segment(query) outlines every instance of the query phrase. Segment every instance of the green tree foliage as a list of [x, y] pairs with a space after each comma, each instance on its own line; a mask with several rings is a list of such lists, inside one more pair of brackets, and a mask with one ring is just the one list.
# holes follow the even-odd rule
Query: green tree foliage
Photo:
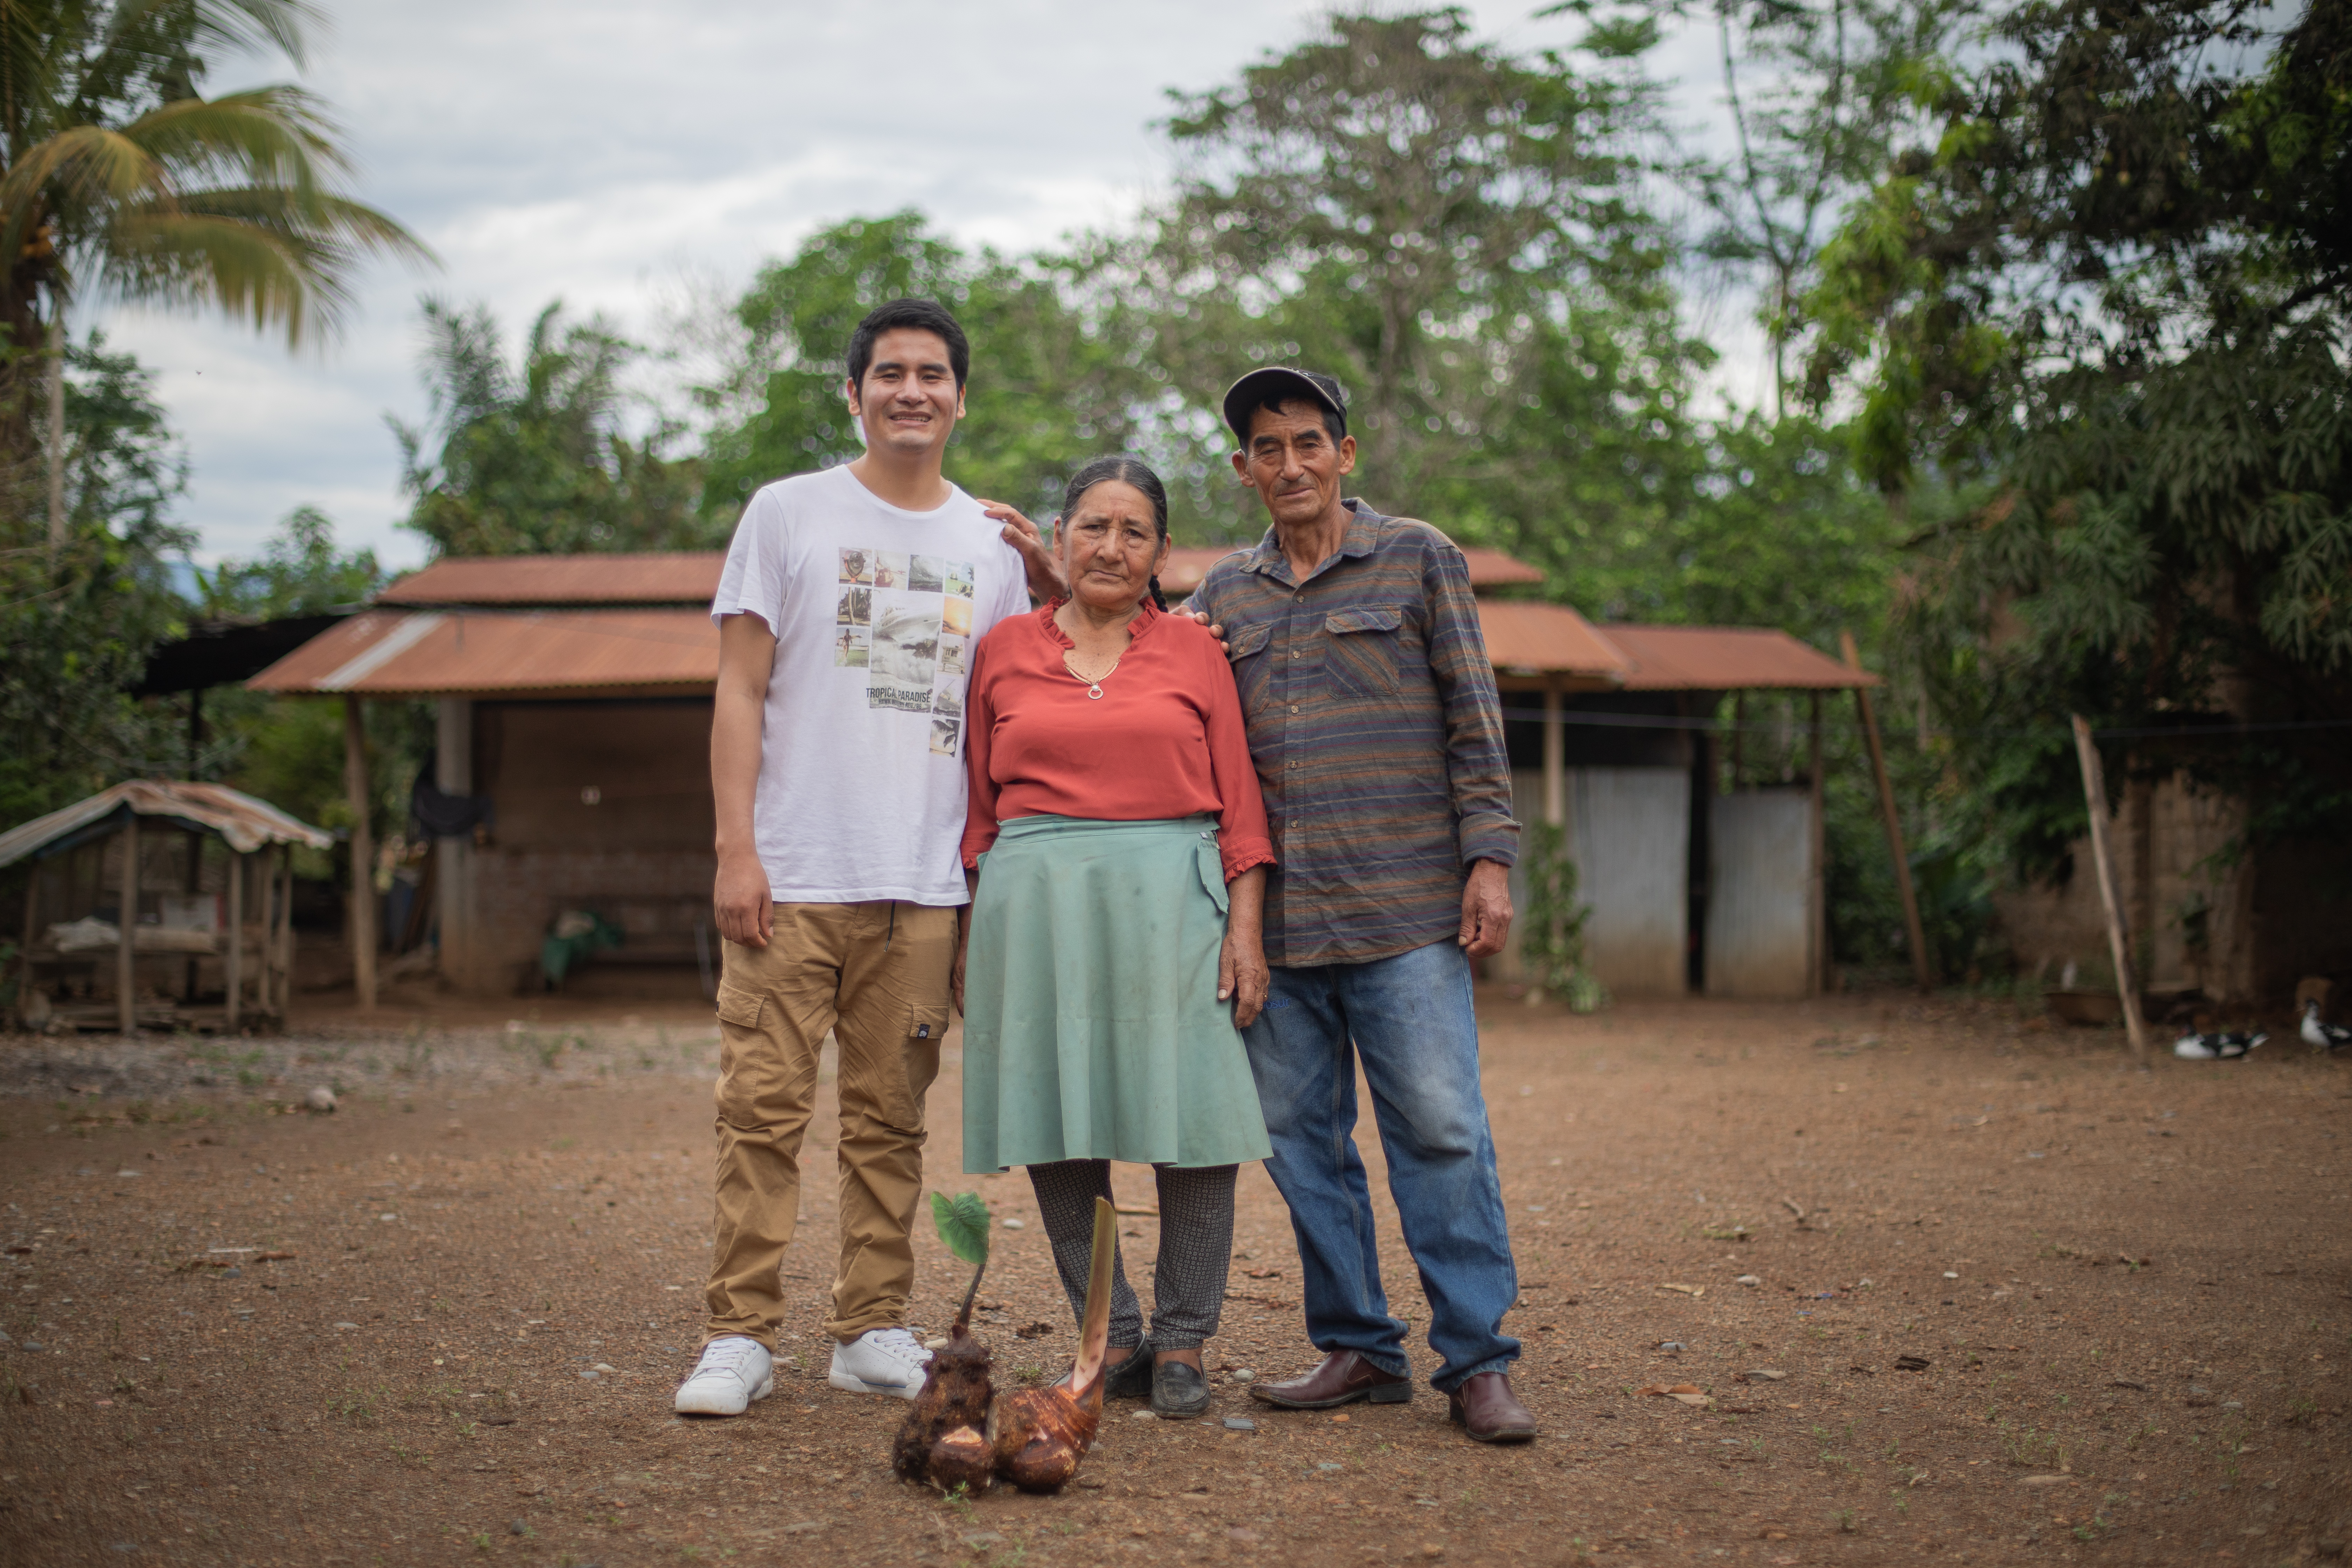
[[0, 757], [0, 823], [15, 824], [131, 776], [170, 771], [178, 759], [177, 727], [124, 696], [154, 642], [173, 634], [185, 610], [171, 584], [171, 562], [192, 540], [169, 520], [172, 506], [184, 487], [184, 460], [146, 374], [131, 355], [109, 353], [97, 335], [68, 352], [65, 410], [69, 535], [54, 573], [47, 563], [46, 518], [14, 508], [0, 511], [0, 731], [10, 739]]
[[2280, 35], [2238, 6], [2175, 0], [2123, 11], [2066, 0], [2020, 6], [1999, 22], [2000, 53], [1969, 75], [1951, 69], [1930, 84], [1942, 124], [1935, 146], [1906, 153], [1833, 242], [1811, 307], [1823, 329], [1811, 370], [1818, 395], [1856, 388], [1858, 447], [1867, 472], [1920, 500], [1917, 584], [1899, 613], [1900, 645], [1943, 723], [1979, 738], [1952, 755], [1986, 835], [2024, 871], [2052, 870], [2084, 827], [2084, 810], [2062, 724], [2070, 710], [2140, 731], [2131, 767], [2190, 776], [2250, 802], [2255, 839], [2340, 832], [2352, 785], [2340, 731], [2238, 731], [2239, 724], [2329, 725], [2352, 715], [2352, 406], [2342, 374], [2352, 275], [2343, 174], [2352, 110], [2352, 57], [2344, 0], [2318, 0]]
[[[176, 309], [213, 309], [284, 330], [291, 342], [334, 324], [346, 304], [352, 271], [372, 254], [422, 258], [424, 248], [394, 221], [342, 194], [347, 164], [323, 103], [297, 87], [260, 87], [205, 100], [197, 86], [223, 56], [260, 50], [278, 53], [299, 67], [316, 12], [296, 0], [14, 0], [0, 11], [0, 249], [13, 263], [0, 278], [0, 327], [20, 356], [37, 350], [70, 296], [100, 286], [119, 297]], [[20, 375], [8, 398], [0, 446], [20, 461], [37, 440]]]
[[[1213, 430], [1215, 396], [1239, 372], [1259, 363], [1296, 361], [1327, 369], [1350, 386], [1363, 492], [1388, 510], [1431, 517], [1467, 542], [1498, 543], [1566, 574], [1646, 532], [1675, 484], [1686, 384], [1705, 351], [1680, 337], [1665, 278], [1666, 232], [1643, 204], [1633, 139], [1650, 124], [1654, 92], [1631, 69], [1576, 69], [1558, 55], [1526, 59], [1473, 37], [1465, 14], [1454, 9], [1394, 16], [1334, 16], [1323, 36], [1247, 69], [1234, 86], [1180, 99], [1169, 129], [1187, 170], [1147, 260], [1154, 353]], [[1224, 485], [1216, 492], [1237, 538], [1263, 531], [1254, 500]]]
[[1727, 268], [1754, 289], [1772, 359], [1774, 421], [1786, 417], [1790, 349], [1807, 328], [1801, 300], [1817, 281], [1822, 247], [1840, 211], [1877, 180], [1904, 137], [1921, 121], [1916, 88], [1974, 8], [1957, 0], [1828, 0], [1824, 5], [1779, 0], [1748, 8], [1724, 3], [1714, 7], [1724, 99], [1736, 137], [1727, 159], [1691, 159], [1674, 171], [1703, 203], [1710, 222], [1698, 242], [1699, 254]]
[[247, 563], [224, 561], [203, 583], [202, 607], [207, 618], [268, 619], [312, 614], [366, 602], [387, 583], [389, 575], [368, 549], [346, 554], [336, 547], [331, 520], [315, 507], [302, 506], [287, 515], [257, 560]]
[[1143, 415], [1160, 384], [1135, 348], [1079, 303], [1100, 259], [1043, 256], [1019, 265], [986, 249], [971, 255], [932, 231], [920, 214], [906, 212], [834, 225], [812, 237], [791, 260], [764, 268], [735, 309], [744, 345], [726, 384], [701, 389], [711, 407], [749, 409], [711, 432], [704, 514], [727, 529], [753, 491], [776, 479], [852, 460], [864, 449], [845, 400], [847, 343], [856, 324], [874, 305], [906, 295], [936, 298], [954, 311], [975, 348], [967, 418], [958, 428], [947, 458], [947, 475], [969, 492], [1052, 514], [1068, 474], [1092, 456], [1144, 445]]
[[[543, 309], [525, 334], [519, 367], [509, 364], [498, 324], [486, 305], [462, 309], [428, 298], [422, 307], [426, 336], [425, 375], [432, 414], [422, 429], [391, 420], [404, 455], [403, 486], [415, 500], [405, 525], [428, 537], [438, 553], [469, 555], [704, 548], [722, 539], [696, 512], [700, 460], [665, 455], [683, 431], [668, 416], [634, 406], [624, 374], [641, 352], [598, 318], [566, 321], [559, 300]], [[652, 427], [640, 437], [627, 433], [631, 412], [647, 412]]]

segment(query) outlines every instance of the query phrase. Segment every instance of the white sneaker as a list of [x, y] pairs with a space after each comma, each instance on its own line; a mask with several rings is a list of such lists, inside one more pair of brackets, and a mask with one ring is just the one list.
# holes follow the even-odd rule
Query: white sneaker
[[743, 1415], [750, 1402], [768, 1397], [772, 1391], [772, 1354], [757, 1342], [746, 1336], [733, 1335], [714, 1340], [705, 1346], [697, 1367], [677, 1392], [674, 1407], [678, 1413], [714, 1415]]
[[871, 1330], [851, 1342], [835, 1345], [828, 1378], [829, 1386], [851, 1392], [893, 1394], [910, 1401], [919, 1394], [931, 1354], [904, 1327]]

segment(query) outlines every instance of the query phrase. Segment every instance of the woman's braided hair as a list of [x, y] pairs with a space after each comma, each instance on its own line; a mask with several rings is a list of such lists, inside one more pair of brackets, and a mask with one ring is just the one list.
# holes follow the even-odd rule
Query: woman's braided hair
[[[1168, 500], [1164, 486], [1154, 471], [1139, 458], [1129, 454], [1111, 454], [1091, 459], [1074, 473], [1067, 484], [1061, 516], [1065, 521], [1074, 514], [1087, 491], [1099, 483], [1114, 481], [1127, 483], [1144, 494], [1151, 504], [1159, 540], [1163, 542], [1169, 538]], [[1169, 607], [1156, 575], [1150, 580], [1150, 595], [1159, 609], [1165, 612]]]

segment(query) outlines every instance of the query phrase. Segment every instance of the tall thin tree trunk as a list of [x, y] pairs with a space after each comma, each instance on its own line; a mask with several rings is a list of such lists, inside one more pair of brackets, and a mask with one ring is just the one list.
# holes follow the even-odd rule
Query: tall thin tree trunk
[[48, 331], [47, 380], [48, 409], [47, 441], [47, 483], [48, 563], [53, 573], [63, 552], [68, 534], [65, 498], [65, 374], [66, 329], [62, 301], [54, 305]]

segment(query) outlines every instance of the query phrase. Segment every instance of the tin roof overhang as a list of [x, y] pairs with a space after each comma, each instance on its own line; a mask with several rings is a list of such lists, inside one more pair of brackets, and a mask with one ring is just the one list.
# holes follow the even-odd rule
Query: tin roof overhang
[[161, 817], [218, 835], [238, 852], [248, 853], [268, 844], [300, 843], [323, 850], [334, 841], [325, 831], [294, 818], [270, 804], [220, 784], [189, 782], [138, 780], [118, 784], [81, 801], [19, 825], [0, 836], [0, 868], [86, 842], [95, 826], [110, 832], [122, 816]]
[[725, 557], [724, 551], [443, 558], [394, 583], [377, 597], [378, 604], [413, 607], [627, 605], [709, 605], [715, 595]]
[[350, 693], [366, 696], [407, 696], [709, 688], [717, 681], [719, 633], [704, 609], [378, 610], [366, 611], [328, 630], [247, 682], [250, 689], [283, 694]]
[[1842, 664], [1783, 631], [1769, 628], [1649, 626], [1610, 624], [1604, 635], [1633, 662], [1622, 686], [1627, 690], [1847, 689], [1882, 685], [1879, 677]]

